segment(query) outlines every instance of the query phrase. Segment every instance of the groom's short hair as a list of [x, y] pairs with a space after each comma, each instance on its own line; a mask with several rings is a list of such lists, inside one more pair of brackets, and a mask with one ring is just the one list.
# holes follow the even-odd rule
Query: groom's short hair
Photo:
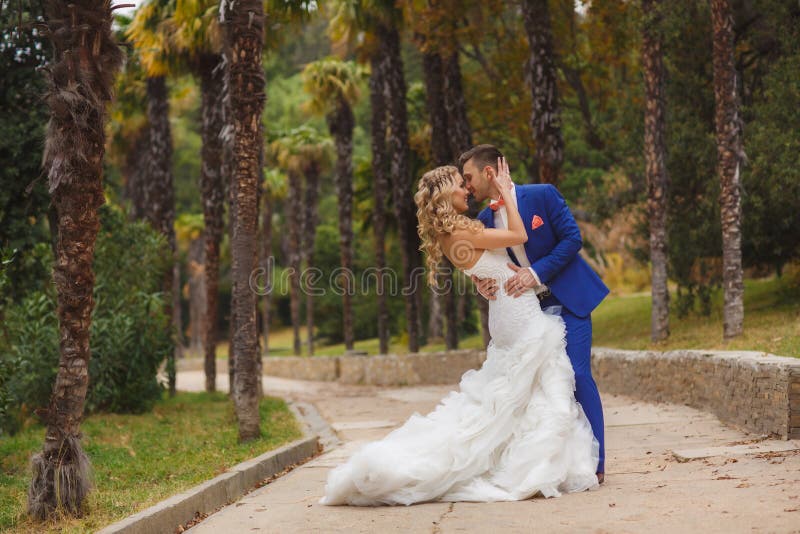
[[497, 172], [497, 160], [504, 156], [499, 149], [493, 145], [489, 144], [479, 144], [469, 149], [460, 156], [458, 162], [459, 171], [463, 173], [463, 168], [466, 162], [473, 159], [478, 170], [483, 170], [487, 165], [493, 167]]

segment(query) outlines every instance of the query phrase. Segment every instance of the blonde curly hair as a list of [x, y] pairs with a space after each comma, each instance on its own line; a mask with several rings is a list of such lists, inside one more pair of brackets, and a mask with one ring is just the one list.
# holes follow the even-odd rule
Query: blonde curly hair
[[457, 167], [452, 166], [441, 166], [427, 172], [421, 178], [414, 200], [417, 207], [418, 226], [417, 231], [421, 241], [420, 250], [425, 253], [428, 270], [428, 284], [436, 287], [436, 277], [438, 268], [444, 254], [438, 239], [439, 234], [450, 234], [459, 229], [467, 229], [477, 233], [483, 229], [483, 225], [480, 221], [471, 219], [456, 212], [451, 200], [452, 185], [456, 185], [456, 181], [459, 176]]

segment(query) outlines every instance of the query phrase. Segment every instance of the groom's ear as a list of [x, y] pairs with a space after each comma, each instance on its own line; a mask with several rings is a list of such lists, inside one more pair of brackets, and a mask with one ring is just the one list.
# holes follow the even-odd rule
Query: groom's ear
[[496, 173], [495, 169], [491, 166], [487, 164], [484, 168], [484, 171], [487, 177], [487, 180], [491, 182], [496, 178]]

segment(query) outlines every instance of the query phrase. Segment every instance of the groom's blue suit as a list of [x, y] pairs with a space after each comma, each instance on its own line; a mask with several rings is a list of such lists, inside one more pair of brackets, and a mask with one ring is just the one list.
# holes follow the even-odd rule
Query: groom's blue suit
[[[528, 240], [523, 246], [532, 267], [542, 283], [549, 287], [551, 294], [541, 302], [543, 308], [556, 305], [562, 307], [561, 315], [566, 324], [567, 352], [575, 372], [576, 384], [575, 396], [585, 412], [600, 446], [599, 472], [604, 472], [604, 430], [602, 406], [598, 390], [591, 373], [590, 358], [592, 331], [591, 312], [610, 291], [598, 276], [577, 253], [583, 245], [579, 229], [564, 199], [554, 186], [542, 184], [515, 186], [518, 209], [528, 234]], [[494, 228], [494, 212], [486, 207], [477, 217], [488, 228]], [[514, 262], [518, 263], [510, 247], [508, 252]]]

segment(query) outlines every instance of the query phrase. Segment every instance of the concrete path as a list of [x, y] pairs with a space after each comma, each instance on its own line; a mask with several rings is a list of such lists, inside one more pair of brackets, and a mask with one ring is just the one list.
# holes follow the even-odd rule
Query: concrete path
[[[606, 423], [607, 469], [606, 482], [599, 490], [549, 499], [538, 498], [512, 503], [433, 503], [402, 507], [359, 508], [322, 506], [316, 503], [321, 496], [328, 471], [343, 460], [362, 443], [382, 437], [415, 412], [428, 413], [452, 387], [438, 386], [383, 388], [368, 386], [345, 386], [335, 383], [298, 381], [264, 377], [265, 393], [314, 405], [341, 442], [317, 458], [217, 512], [190, 530], [197, 533], [262, 532], [290, 533], [321, 532], [381, 533], [530, 532], [645, 532], [649, 534], [664, 532], [800, 532], [800, 442], [768, 440], [723, 425], [713, 416], [684, 406], [648, 404], [620, 396], [603, 395]], [[202, 372], [187, 371], [178, 374], [178, 389], [202, 390], [204, 382]], [[220, 378], [219, 389], [227, 388], [227, 376]]]

